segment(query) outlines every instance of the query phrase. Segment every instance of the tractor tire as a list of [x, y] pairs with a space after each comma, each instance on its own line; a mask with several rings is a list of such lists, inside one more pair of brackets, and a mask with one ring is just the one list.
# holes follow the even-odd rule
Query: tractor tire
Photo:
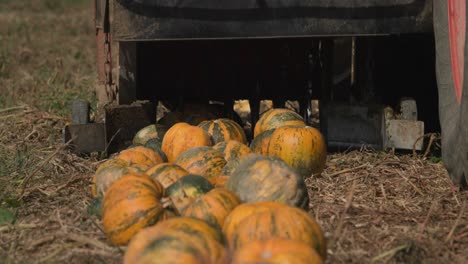
[[[442, 160], [454, 184], [464, 189], [467, 189], [468, 175], [468, 46], [466, 40], [466, 14], [468, 14], [466, 0], [435, 0], [433, 3], [433, 17], [436, 51], [436, 73], [439, 97], [439, 110], [442, 140]], [[449, 9], [453, 10], [449, 13]]]

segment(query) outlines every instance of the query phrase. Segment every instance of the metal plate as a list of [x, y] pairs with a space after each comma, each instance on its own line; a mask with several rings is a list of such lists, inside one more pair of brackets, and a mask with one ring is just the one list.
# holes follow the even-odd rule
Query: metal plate
[[145, 101], [144, 102], [138, 101], [130, 105], [110, 105], [105, 107], [105, 116], [106, 130], [110, 141], [108, 149], [108, 152], [111, 153], [122, 150], [132, 144], [132, 140], [135, 134], [142, 128], [148, 125], [156, 123], [156, 108], [153, 103]]
[[386, 135], [384, 144], [385, 148], [391, 148], [411, 150], [413, 149], [413, 145], [416, 150], [421, 150], [423, 145], [423, 140], [417, 140], [424, 135], [424, 122], [420, 121], [406, 120], [386, 120], [385, 135]]
[[364, 0], [348, 1], [340, 0], [332, 1], [328, 0], [316, 1], [294, 0], [287, 1], [273, 0], [258, 1], [254, 0], [238, 1], [220, 0], [180, 1], [154, 0], [115, 0], [112, 26], [114, 39], [121, 41], [130, 40], [204, 39], [261, 38], [335, 35], [366, 35], [419, 32], [432, 32], [432, 0]]
[[88, 124], [69, 125], [65, 126], [63, 131], [64, 141], [67, 142], [71, 139], [73, 139], [71, 143], [72, 149], [78, 152], [83, 153], [89, 153], [99, 151], [104, 151], [106, 146], [106, 136], [105, 125], [100, 123], [92, 123]]

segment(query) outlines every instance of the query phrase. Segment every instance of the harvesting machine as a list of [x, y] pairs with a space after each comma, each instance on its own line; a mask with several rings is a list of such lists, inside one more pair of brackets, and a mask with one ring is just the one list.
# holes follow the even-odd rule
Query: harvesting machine
[[[468, 175], [468, 78], [464, 78], [467, 57], [466, 32], [467, 0], [313, 0], [245, 0], [241, 1], [221, 0], [172, 1], [164, 0], [95, 0], [95, 14], [98, 76], [97, 93], [100, 107], [106, 110], [102, 116], [103, 124], [96, 126], [96, 133], [89, 129], [86, 135], [99, 134], [106, 145], [112, 135], [115, 142], [128, 140], [135, 131], [147, 124], [156, 122], [156, 103], [162, 102], [176, 110], [188, 102], [222, 102], [226, 116], [234, 116], [233, 105], [236, 99], [249, 99], [252, 123], [258, 118], [261, 99], [271, 99], [275, 106], [282, 107], [286, 100], [298, 100], [300, 113], [309, 121], [311, 100], [319, 100], [320, 128], [330, 147], [345, 148], [366, 144], [376, 148], [422, 148], [420, 139], [426, 131], [441, 131], [443, 160], [454, 183], [466, 187]], [[391, 106], [397, 114], [389, 114], [385, 106]], [[78, 129], [70, 132], [78, 135], [84, 131]], [[81, 147], [90, 146], [83, 140]]]

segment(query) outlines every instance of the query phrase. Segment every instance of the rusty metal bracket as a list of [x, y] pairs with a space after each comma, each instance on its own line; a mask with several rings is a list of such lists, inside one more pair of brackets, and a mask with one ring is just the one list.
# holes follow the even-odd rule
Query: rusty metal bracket
[[[115, 92], [112, 88], [113, 83], [112, 68], [112, 58], [110, 25], [109, 0], [95, 0], [95, 20], [96, 34], [97, 62], [98, 84], [102, 87], [98, 87], [98, 89], [104, 89], [98, 94], [100, 101], [104, 97], [106, 101], [110, 102], [114, 101], [116, 97]], [[106, 95], [101, 97], [100, 94]]]

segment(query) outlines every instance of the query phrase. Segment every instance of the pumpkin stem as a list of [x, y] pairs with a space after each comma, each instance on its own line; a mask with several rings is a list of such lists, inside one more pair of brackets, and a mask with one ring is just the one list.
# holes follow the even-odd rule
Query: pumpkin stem
[[162, 203], [164, 209], [169, 208], [174, 208], [174, 204], [171, 198], [169, 197], [165, 197], [161, 199], [161, 203]]

